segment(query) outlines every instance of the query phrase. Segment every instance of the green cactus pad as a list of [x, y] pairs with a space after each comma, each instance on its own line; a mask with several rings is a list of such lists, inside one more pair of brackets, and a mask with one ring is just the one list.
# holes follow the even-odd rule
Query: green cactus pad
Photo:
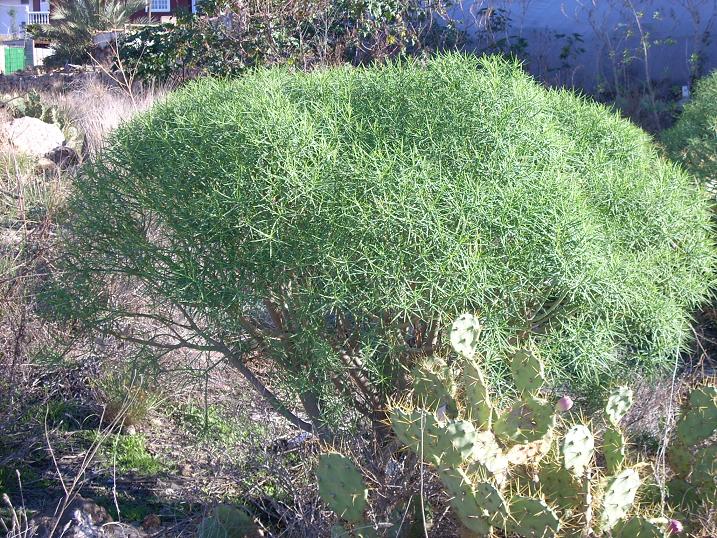
[[634, 502], [637, 491], [641, 483], [640, 477], [636, 470], [630, 468], [623, 471], [610, 480], [602, 502], [602, 512], [600, 518], [601, 527], [604, 531], [612, 529], [618, 521], [624, 518]]
[[672, 443], [670, 444], [667, 453], [667, 459], [671, 468], [677, 476], [684, 478], [688, 477], [692, 469], [693, 457], [688, 447], [677, 439]]
[[607, 416], [609, 420], [613, 425], [618, 426], [623, 417], [626, 415], [633, 403], [633, 391], [629, 387], [622, 386], [613, 390], [608, 398], [605, 410]]
[[412, 369], [413, 385], [413, 390], [417, 405], [434, 412], [442, 405], [446, 406], [447, 414], [454, 418], [457, 414], [457, 408], [454, 397], [455, 387], [452, 373], [446, 362], [439, 358], [431, 357]]
[[584, 482], [574, 476], [572, 473], [556, 462], [541, 466], [538, 474], [540, 490], [549, 502], [562, 510], [571, 510], [585, 504], [585, 489]]
[[666, 483], [669, 504], [671, 507], [682, 508], [692, 511], [696, 510], [702, 503], [702, 499], [698, 487], [682, 479], [676, 478]]
[[492, 475], [496, 482], [501, 483], [507, 471], [509, 463], [508, 458], [506, 457], [492, 432], [488, 431], [478, 432], [474, 439], [474, 444], [471, 458], [472, 462], [471, 467], [471, 472], [480, 472], [481, 470], [488, 474]]
[[603, 453], [605, 458], [607, 473], [612, 474], [617, 473], [624, 463], [625, 457], [625, 448], [626, 444], [623, 434], [617, 426], [609, 425], [604, 433], [603, 440]]
[[542, 500], [536, 498], [514, 495], [510, 501], [509, 509], [510, 519], [508, 527], [510, 531], [526, 538], [548, 538], [556, 536], [560, 528], [560, 520], [554, 511]]
[[467, 418], [475, 423], [478, 429], [489, 430], [491, 427], [494, 411], [491, 402], [489, 389], [484, 376], [479, 366], [472, 360], [466, 359], [464, 363], [463, 381], [465, 393]]
[[437, 441], [435, 458], [437, 465], [458, 466], [471, 462], [477, 442], [477, 433], [472, 423], [465, 420], [450, 421], [444, 426], [440, 430]]
[[545, 401], [537, 398], [529, 398], [515, 403], [508, 411], [499, 417], [494, 426], [494, 431], [497, 437], [506, 444], [527, 443], [537, 441], [551, 433], [555, 423], [554, 407]]
[[717, 430], [717, 387], [711, 386], [702, 386], [691, 391], [686, 408], [679, 420], [676, 429], [676, 439], [684, 445], [693, 446], [711, 437]]
[[450, 504], [462, 524], [469, 530], [479, 535], [490, 535], [492, 528], [489, 514], [478, 503], [473, 486], [469, 478], [464, 471], [459, 468], [441, 468], [439, 471], [439, 476], [448, 493], [451, 497]]
[[594, 439], [590, 429], [586, 426], [578, 424], [571, 427], [565, 434], [563, 445], [563, 455], [564, 467], [577, 477], [582, 477], [593, 458], [594, 446]]
[[543, 386], [545, 382], [544, 371], [544, 366], [542, 360], [530, 351], [526, 350], [518, 350], [509, 358], [509, 365], [516, 387], [521, 393], [533, 395], [537, 393]]
[[460, 316], [453, 322], [450, 333], [450, 342], [456, 353], [466, 358], [471, 358], [475, 355], [481, 331], [481, 326], [479, 320], [471, 314], [466, 313]]
[[363, 513], [367, 505], [368, 497], [368, 490], [364, 483], [362, 475], [348, 458], [338, 453], [321, 454], [316, 472], [319, 488], [319, 495], [333, 511], [343, 519], [350, 522], [357, 523], [363, 521]]
[[258, 529], [249, 513], [242, 509], [227, 505], [217, 505], [213, 511], [212, 515], [204, 519], [199, 526], [197, 530], [197, 534], [198, 538], [243, 538], [250, 535], [258, 535]]
[[691, 477], [691, 482], [700, 488], [700, 493], [704, 496], [705, 500], [712, 502], [717, 502], [717, 446], [708, 446], [697, 451], [694, 456], [694, 462]]
[[445, 427], [440, 424], [434, 415], [421, 410], [409, 411], [394, 407], [390, 415], [392, 427], [398, 438], [404, 445], [420, 457], [422, 455], [424, 461], [439, 466], [445, 447], [439, 446]]
[[665, 532], [654, 523], [640, 516], [634, 516], [627, 520], [618, 522], [611, 533], [614, 538], [665, 538]]
[[488, 482], [479, 482], [475, 484], [474, 490], [476, 501], [487, 517], [488, 521], [494, 526], [501, 528], [505, 528], [508, 517], [508, 510], [506, 501], [500, 491], [492, 484]]

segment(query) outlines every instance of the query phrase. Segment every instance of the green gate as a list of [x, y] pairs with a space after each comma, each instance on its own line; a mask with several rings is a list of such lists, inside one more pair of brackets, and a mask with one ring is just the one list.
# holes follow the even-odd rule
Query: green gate
[[25, 51], [23, 47], [18, 47], [4, 46], [4, 73], [7, 74], [13, 73], [21, 70], [25, 68]]

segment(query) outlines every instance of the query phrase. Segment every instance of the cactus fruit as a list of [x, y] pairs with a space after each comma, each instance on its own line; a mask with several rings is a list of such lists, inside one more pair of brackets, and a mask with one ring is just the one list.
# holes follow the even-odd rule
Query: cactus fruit
[[479, 366], [472, 359], [466, 359], [464, 363], [463, 380], [466, 402], [467, 418], [473, 421], [479, 429], [490, 430], [492, 423], [492, 419], [494, 412], [491, 402], [489, 391], [485, 378]]
[[565, 395], [560, 398], [556, 404], [556, 411], [563, 413], [569, 411], [573, 407], [574, 403], [570, 396]]
[[611, 535], [615, 538], [664, 538], [665, 532], [655, 523], [641, 516], [634, 516], [627, 520], [618, 522]]
[[337, 453], [321, 454], [316, 472], [319, 488], [319, 495], [340, 518], [353, 523], [361, 522], [363, 518], [363, 513], [367, 505], [368, 497], [368, 490], [365, 485], [361, 474], [352, 462], [343, 455]]
[[610, 474], [616, 474], [623, 464], [625, 459], [625, 440], [623, 435], [617, 426], [609, 425], [604, 433], [603, 440], [603, 452], [605, 459], [607, 472]]
[[197, 529], [197, 534], [198, 538], [234, 538], [257, 537], [261, 535], [250, 514], [244, 510], [231, 506], [222, 504], [215, 507], [211, 516], [204, 518]]
[[590, 430], [585, 425], [574, 425], [565, 434], [563, 446], [563, 453], [564, 467], [577, 477], [582, 477], [584, 474], [593, 457], [594, 445], [594, 439]]
[[481, 331], [481, 326], [479, 320], [473, 315], [467, 313], [460, 316], [453, 322], [450, 333], [450, 342], [455, 352], [464, 357], [470, 359], [475, 355]]
[[671, 534], [679, 534], [683, 532], [684, 531], [684, 527], [682, 523], [678, 520], [672, 519], [668, 521], [668, 532]]
[[523, 394], [528, 395], [535, 395], [543, 386], [545, 382], [544, 373], [544, 366], [542, 360], [530, 351], [526, 350], [518, 350], [509, 358], [509, 364], [513, 379], [517, 389]]
[[605, 411], [610, 421], [613, 425], [618, 426], [620, 422], [632, 405], [633, 401], [633, 392], [629, 387], [622, 386], [612, 391], [607, 401]]
[[557, 535], [560, 528], [560, 520], [554, 511], [542, 500], [535, 498], [518, 495], [514, 495], [510, 501], [509, 508], [510, 518], [508, 526], [510, 531], [526, 538], [549, 538]]
[[553, 406], [541, 399], [535, 398], [529, 398], [517, 402], [505, 413], [498, 418], [494, 427], [495, 435], [506, 444], [522, 444], [540, 440], [551, 432], [555, 424], [555, 418]]
[[602, 511], [600, 519], [601, 526], [603, 530], [609, 530], [613, 528], [617, 522], [624, 518], [634, 502], [637, 491], [641, 483], [640, 478], [636, 470], [631, 468], [623, 471], [610, 480], [602, 502]]
[[470, 480], [463, 470], [459, 468], [441, 468], [439, 471], [439, 476], [444, 486], [451, 497], [450, 504], [461, 522], [467, 529], [479, 535], [490, 535], [492, 528], [488, 513], [479, 506], [473, 487]]

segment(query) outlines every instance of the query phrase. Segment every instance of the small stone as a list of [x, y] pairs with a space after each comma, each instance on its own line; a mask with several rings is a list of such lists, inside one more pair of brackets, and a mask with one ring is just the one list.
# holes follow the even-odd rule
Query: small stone
[[126, 435], [134, 435], [138, 432], [135, 426], [130, 424], [130, 425], [125, 426], [123, 429], [123, 433]]
[[161, 521], [159, 517], [155, 514], [148, 514], [143, 520], [141, 524], [143, 528], [148, 530], [151, 529], [155, 529], [161, 526]]
[[191, 477], [192, 475], [192, 469], [191, 465], [187, 464], [180, 464], [178, 467], [179, 472], [180, 476], [187, 477]]

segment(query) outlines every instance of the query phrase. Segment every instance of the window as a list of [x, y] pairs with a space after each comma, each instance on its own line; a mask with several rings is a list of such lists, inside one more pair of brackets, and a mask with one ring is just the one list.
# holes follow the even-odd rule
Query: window
[[170, 0], [151, 0], [151, 12], [170, 12]]

